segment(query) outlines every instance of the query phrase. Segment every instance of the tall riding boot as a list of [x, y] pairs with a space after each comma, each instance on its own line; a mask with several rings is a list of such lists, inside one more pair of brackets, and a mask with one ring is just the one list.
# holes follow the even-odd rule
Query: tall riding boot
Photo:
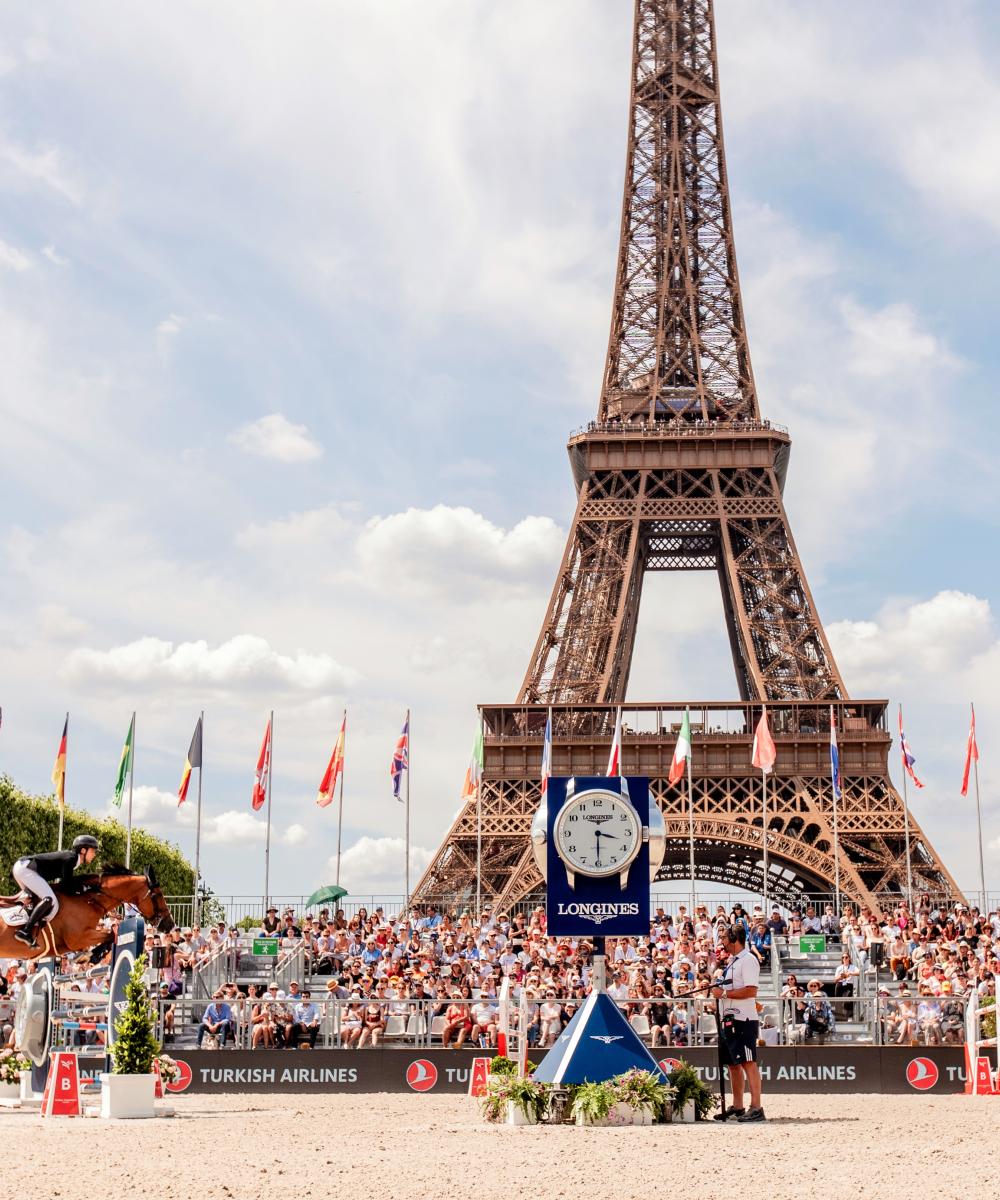
[[36, 901], [28, 915], [25, 925], [15, 932], [15, 938], [33, 948], [37, 947], [35, 936], [36, 931], [51, 911], [53, 904], [51, 898], [45, 897]]

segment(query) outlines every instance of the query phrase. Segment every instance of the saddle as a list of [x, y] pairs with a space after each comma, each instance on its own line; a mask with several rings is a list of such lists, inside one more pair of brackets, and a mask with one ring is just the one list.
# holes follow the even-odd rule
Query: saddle
[[4, 896], [0, 896], [0, 909], [11, 908], [17, 906], [21, 906], [30, 899], [27, 893], [21, 891], [15, 894]]

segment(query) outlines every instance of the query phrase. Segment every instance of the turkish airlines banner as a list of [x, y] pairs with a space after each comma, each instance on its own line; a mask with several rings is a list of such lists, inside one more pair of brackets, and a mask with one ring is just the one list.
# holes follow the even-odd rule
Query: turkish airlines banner
[[[175, 1093], [328, 1092], [376, 1093], [381, 1092], [467, 1094], [473, 1059], [483, 1051], [407, 1050], [392, 1048], [356, 1051], [175, 1051], [182, 1077], [167, 1090]], [[965, 1048], [835, 1046], [819, 1048], [778, 1047], [761, 1051], [761, 1068], [765, 1093], [871, 1093], [878, 1094], [961, 1093], [965, 1084]], [[691, 1063], [707, 1083], [717, 1087], [718, 1071], [715, 1048], [654, 1050], [666, 1071], [680, 1058]]]

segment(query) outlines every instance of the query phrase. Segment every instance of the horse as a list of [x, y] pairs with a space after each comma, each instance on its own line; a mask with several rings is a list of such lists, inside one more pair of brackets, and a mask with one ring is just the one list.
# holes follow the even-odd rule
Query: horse
[[[100, 922], [109, 913], [123, 904], [131, 904], [163, 933], [173, 929], [174, 923], [152, 867], [147, 867], [144, 873], [137, 873], [121, 865], [107, 865], [100, 875], [74, 877], [72, 893], [59, 892], [59, 909], [53, 920], [42, 925], [36, 933], [37, 946], [33, 949], [15, 938], [15, 930], [0, 917], [0, 956], [31, 960], [56, 957], [65, 953], [85, 951], [109, 941], [110, 933]], [[24, 896], [0, 897], [0, 908], [9, 908], [21, 903]]]

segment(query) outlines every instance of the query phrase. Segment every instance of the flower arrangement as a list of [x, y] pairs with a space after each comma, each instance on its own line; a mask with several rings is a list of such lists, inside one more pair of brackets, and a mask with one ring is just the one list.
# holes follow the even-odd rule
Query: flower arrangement
[[604, 1082], [592, 1082], [588, 1081], [571, 1088], [570, 1116], [578, 1122], [593, 1124], [605, 1122], [617, 1098], [612, 1081]]
[[688, 1102], [694, 1102], [696, 1118], [700, 1120], [706, 1118], [718, 1102], [716, 1097], [709, 1089], [692, 1066], [682, 1060], [667, 1077], [674, 1094], [672, 1103], [675, 1111], [681, 1111]]
[[0, 1053], [0, 1083], [11, 1085], [19, 1084], [20, 1071], [30, 1070], [32, 1066], [31, 1061], [17, 1050], [11, 1049], [2, 1049]]
[[667, 1084], [661, 1083], [657, 1075], [650, 1071], [634, 1068], [608, 1081], [614, 1097], [613, 1102], [627, 1105], [631, 1109], [639, 1111], [647, 1111], [655, 1115], [662, 1114], [667, 1104], [671, 1102], [674, 1095], [673, 1089]]
[[505, 1121], [509, 1105], [513, 1105], [524, 1117], [533, 1122], [539, 1120], [547, 1110], [551, 1089], [547, 1084], [533, 1081], [530, 1077], [519, 1077], [515, 1072], [490, 1073], [487, 1079], [485, 1093], [480, 1099], [481, 1108], [486, 1120], [493, 1122]]
[[157, 1060], [160, 1078], [164, 1085], [175, 1082], [180, 1076], [180, 1070], [175, 1060], [169, 1056], [161, 1055]]

